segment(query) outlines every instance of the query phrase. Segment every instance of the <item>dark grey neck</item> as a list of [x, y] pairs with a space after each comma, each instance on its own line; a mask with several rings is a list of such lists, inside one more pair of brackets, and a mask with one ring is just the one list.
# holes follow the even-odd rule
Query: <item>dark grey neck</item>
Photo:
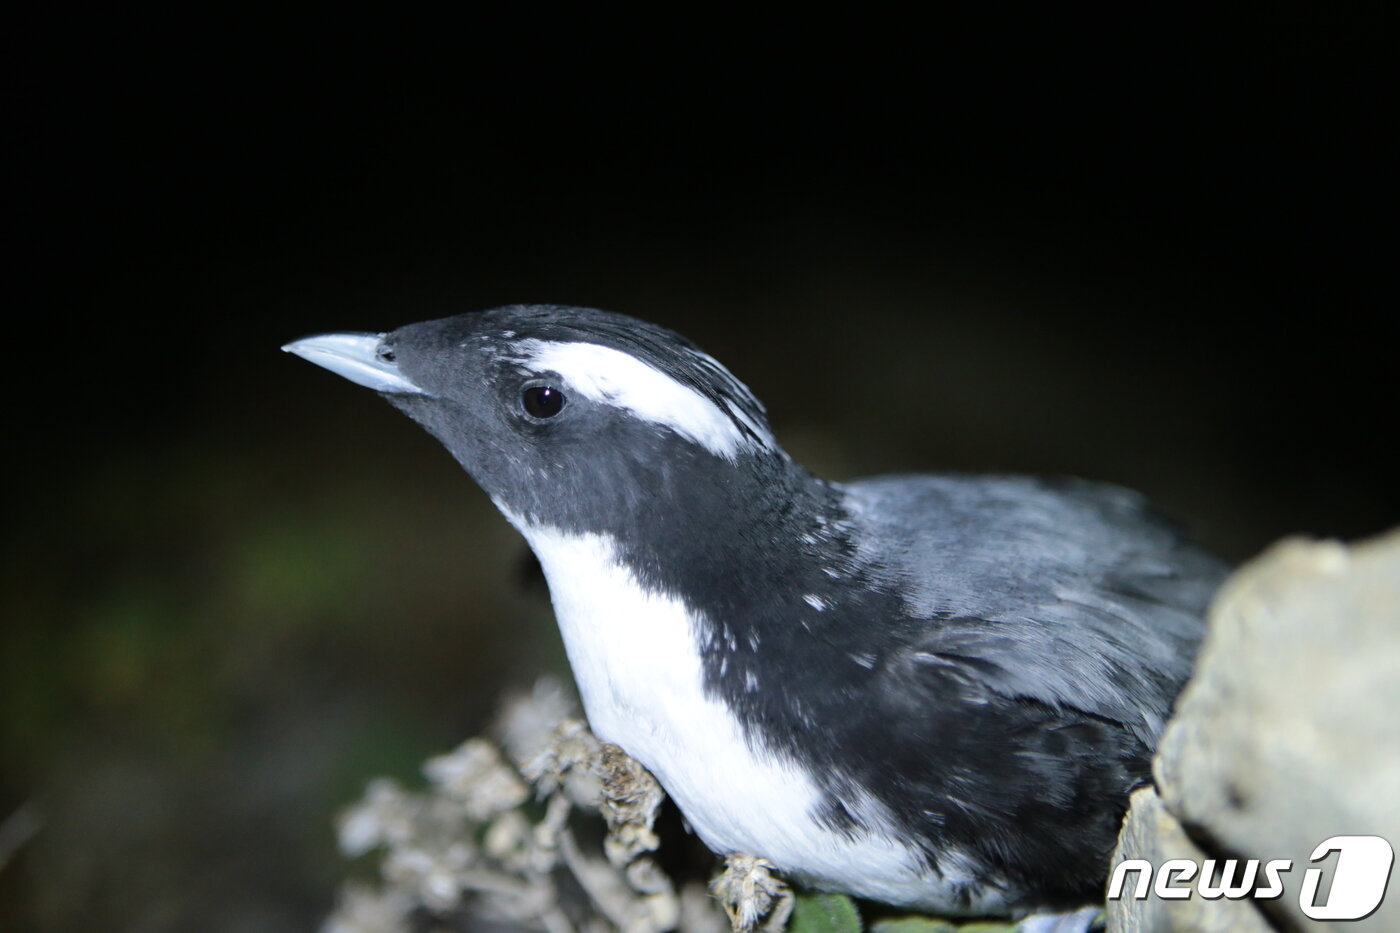
[[[797, 686], [817, 674], [821, 691], [865, 678], [876, 659], [897, 640], [904, 608], [887, 575], [861, 557], [841, 486], [817, 478], [779, 454], [765, 454], [734, 464], [696, 463], [693, 470], [678, 469], [678, 458], [667, 458], [654, 477], [659, 495], [636, 508], [608, 513], [585, 530], [608, 535], [617, 542], [619, 556], [644, 586], [682, 599], [694, 614], [708, 691], [725, 698], [746, 725], [763, 730], [766, 719], [793, 721], [808, 701]], [[754, 681], [771, 683], [776, 679], [789, 685], [784, 691], [753, 691]], [[793, 709], [774, 707], [778, 696], [790, 698]]]

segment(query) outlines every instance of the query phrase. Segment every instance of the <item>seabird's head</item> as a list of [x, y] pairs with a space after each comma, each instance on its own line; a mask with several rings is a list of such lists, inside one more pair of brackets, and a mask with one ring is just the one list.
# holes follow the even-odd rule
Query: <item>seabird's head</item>
[[496, 502], [514, 517], [537, 523], [584, 529], [597, 526], [597, 516], [646, 509], [687, 483], [726, 483], [726, 476], [760, 462], [785, 461], [768, 428], [763, 407], [722, 365], [674, 332], [624, 315], [591, 309], [540, 305], [515, 305], [410, 325], [386, 334], [327, 334], [294, 341], [283, 348], [378, 392], [436, 436]]

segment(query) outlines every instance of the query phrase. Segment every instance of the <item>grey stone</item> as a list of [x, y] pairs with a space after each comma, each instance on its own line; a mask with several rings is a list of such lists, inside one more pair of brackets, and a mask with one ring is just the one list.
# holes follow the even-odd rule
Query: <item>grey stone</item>
[[[1400, 531], [1351, 547], [1335, 542], [1283, 541], [1236, 573], [1217, 596], [1198, 666], [1162, 739], [1154, 770], [1163, 803], [1198, 844], [1217, 855], [1294, 861], [1284, 896], [1267, 904], [1271, 922], [1285, 930], [1400, 930], [1400, 895], [1392, 894], [1372, 916], [1356, 923], [1311, 921], [1299, 906], [1298, 893], [1314, 847], [1332, 835], [1377, 835], [1400, 845]], [[1321, 861], [1329, 876], [1339, 858]], [[1120, 926], [1126, 929], [1179, 929], [1183, 927]]]
[[[1151, 896], [1141, 900], [1128, 896], [1107, 903], [1107, 928], [1110, 933], [1214, 933], [1228, 931], [1235, 933], [1272, 933], [1269, 925], [1250, 900], [1206, 900], [1193, 894], [1189, 899], [1166, 900]], [[1198, 863], [1210, 857], [1192, 842], [1172, 815], [1168, 813], [1153, 788], [1141, 788], [1132, 795], [1130, 807], [1111, 863], [1116, 866], [1125, 859], [1142, 859], [1157, 867], [1169, 859], [1189, 859]], [[1133, 890], [1137, 874], [1131, 873], [1124, 893]]]

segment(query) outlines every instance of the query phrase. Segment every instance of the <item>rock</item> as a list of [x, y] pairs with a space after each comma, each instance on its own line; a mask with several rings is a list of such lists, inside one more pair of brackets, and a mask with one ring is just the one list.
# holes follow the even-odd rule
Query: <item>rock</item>
[[[1107, 926], [1109, 933], [1215, 933], [1220, 930], [1235, 933], [1272, 933], [1271, 928], [1250, 900], [1206, 900], [1197, 896], [1179, 900], [1165, 900], [1153, 896], [1142, 900], [1125, 897], [1107, 903]], [[1115, 866], [1125, 859], [1142, 859], [1157, 867], [1169, 859], [1188, 859], [1198, 863], [1210, 857], [1190, 840], [1177, 821], [1165, 808], [1153, 788], [1141, 788], [1132, 795], [1130, 805], [1112, 862]], [[1126, 890], [1133, 888], [1138, 873], [1131, 873]]]
[[[1236, 573], [1224, 586], [1212, 609], [1209, 632], [1196, 669], [1164, 734], [1154, 769], [1164, 806], [1209, 854], [1294, 861], [1283, 897], [1265, 903], [1273, 924], [1287, 930], [1400, 930], [1400, 895], [1391, 896], [1371, 917], [1355, 923], [1309, 920], [1299, 905], [1299, 889], [1312, 852], [1320, 842], [1338, 834], [1378, 835], [1400, 846], [1400, 531], [1350, 547], [1335, 542], [1283, 541]], [[1164, 840], [1176, 838], [1146, 803], [1129, 821], [1135, 847], [1149, 846], [1133, 823], [1155, 820]], [[1330, 877], [1340, 856], [1319, 863]], [[1178, 926], [1123, 926], [1119, 929], [1182, 929]]]

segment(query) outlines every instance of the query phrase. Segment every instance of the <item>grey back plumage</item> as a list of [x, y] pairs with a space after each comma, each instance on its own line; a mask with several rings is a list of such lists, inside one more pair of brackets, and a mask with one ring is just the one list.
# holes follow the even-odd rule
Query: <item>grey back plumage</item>
[[1006, 696], [1031, 699], [1057, 708], [1070, 707], [1124, 724], [1152, 748], [1187, 675], [1202, 634], [1205, 607], [1227, 571], [1224, 563], [1185, 539], [1176, 527], [1150, 511], [1141, 495], [1117, 487], [1069, 479], [941, 475], [875, 477], [846, 485], [846, 501], [862, 558], [903, 595], [911, 617], [935, 620], [908, 645], [918, 663], [954, 669]]

